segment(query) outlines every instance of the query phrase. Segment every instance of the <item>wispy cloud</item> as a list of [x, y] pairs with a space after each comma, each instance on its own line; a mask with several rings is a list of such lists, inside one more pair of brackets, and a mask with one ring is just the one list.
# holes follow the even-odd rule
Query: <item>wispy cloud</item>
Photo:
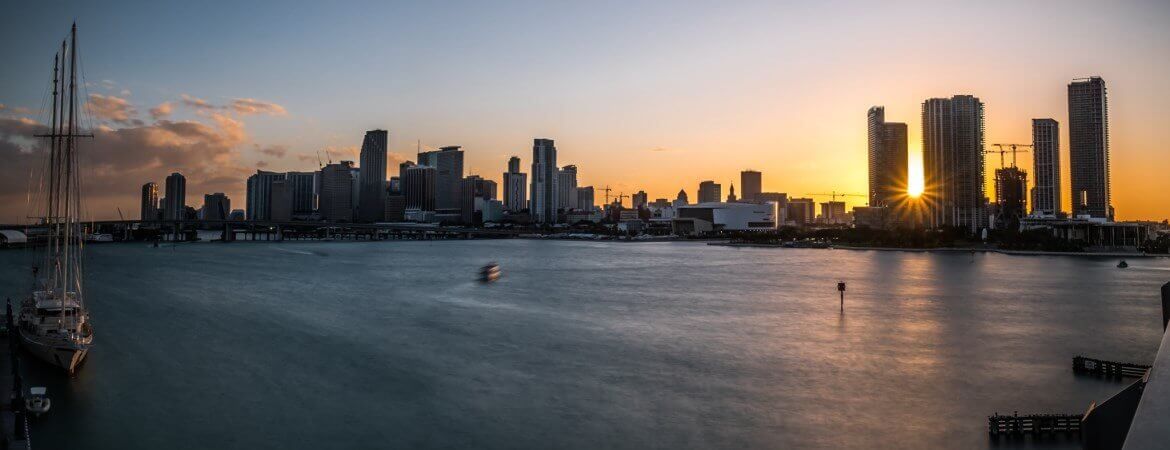
[[250, 98], [238, 98], [232, 100], [230, 106], [232, 110], [242, 115], [260, 114], [276, 116], [282, 116], [287, 115], [287, 110], [282, 106], [278, 104]]
[[260, 153], [278, 158], [284, 158], [288, 152], [287, 146], [276, 144], [262, 147], [258, 144], [254, 144], [254, 148], [260, 152]]
[[210, 110], [217, 109], [218, 107], [202, 99], [185, 94], [181, 94], [181, 99], [182, 103], [187, 106], [199, 110]]

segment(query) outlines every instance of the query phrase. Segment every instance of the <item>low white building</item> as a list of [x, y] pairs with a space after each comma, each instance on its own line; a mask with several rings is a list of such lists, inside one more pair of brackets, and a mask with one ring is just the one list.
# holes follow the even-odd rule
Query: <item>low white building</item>
[[777, 204], [773, 202], [758, 203], [740, 203], [706, 202], [693, 205], [680, 206], [676, 208], [676, 217], [680, 219], [697, 219], [711, 223], [715, 231], [768, 231], [777, 229]]

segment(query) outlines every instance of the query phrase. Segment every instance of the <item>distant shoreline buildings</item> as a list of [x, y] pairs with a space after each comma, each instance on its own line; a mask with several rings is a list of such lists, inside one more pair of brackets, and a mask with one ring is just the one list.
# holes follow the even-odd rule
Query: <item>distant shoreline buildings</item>
[[[365, 132], [358, 166], [351, 161], [330, 162], [311, 172], [257, 172], [248, 178], [245, 210], [230, 210], [230, 200], [222, 193], [207, 194], [199, 211], [186, 206], [185, 178], [177, 171], [166, 178], [164, 196], [159, 199], [159, 186], [152, 182], [142, 185], [141, 216], [144, 220], [220, 220], [360, 222], [409, 221], [478, 226], [487, 223], [557, 226], [603, 222], [627, 232], [639, 232], [648, 227], [666, 227], [675, 232], [697, 233], [738, 230], [765, 230], [788, 226], [848, 226], [883, 229], [905, 228], [960, 229], [971, 237], [992, 229], [1060, 228], [1069, 234], [1106, 233], [1115, 214], [1111, 203], [1106, 85], [1100, 77], [1073, 80], [1068, 86], [1071, 218], [1062, 211], [1060, 125], [1054, 118], [1033, 118], [1031, 144], [991, 144], [999, 150], [989, 150], [985, 141], [985, 106], [977, 96], [965, 95], [925, 99], [921, 105], [923, 185], [921, 195], [910, 195], [907, 124], [887, 121], [884, 106], [872, 106], [867, 112], [868, 193], [864, 194], [832, 193], [805, 195], [829, 197], [819, 204], [812, 198], [764, 191], [763, 173], [751, 169], [740, 172], [738, 197], [733, 183], [724, 199], [721, 184], [709, 179], [699, 183], [694, 205], [682, 189], [673, 201], [664, 198], [651, 201], [647, 192], [615, 193], [609, 187], [579, 186], [579, 167], [572, 164], [560, 166], [554, 140], [534, 137], [529, 173], [523, 173], [521, 157], [508, 157], [501, 185], [475, 174], [465, 174], [464, 151], [460, 145], [417, 152], [417, 161], [400, 163], [397, 176], [387, 176], [389, 131], [378, 129]], [[1000, 167], [994, 170], [994, 201], [985, 193], [986, 153], [999, 153]], [[1029, 184], [1027, 171], [1015, 166], [1016, 152], [1032, 150], [1034, 184]], [[848, 211], [838, 197], [865, 196], [867, 204]], [[602, 209], [597, 207], [596, 190], [603, 191]], [[1013, 153], [1009, 167], [1006, 152]], [[736, 205], [764, 205], [759, 208]]]

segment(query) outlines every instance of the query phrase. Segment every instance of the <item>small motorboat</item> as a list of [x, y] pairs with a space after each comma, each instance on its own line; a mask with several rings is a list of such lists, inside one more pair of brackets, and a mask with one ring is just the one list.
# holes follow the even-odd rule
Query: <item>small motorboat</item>
[[1117, 265], [1118, 268], [1126, 268], [1128, 267], [1128, 263], [1124, 260], [1121, 260]]
[[44, 387], [31, 387], [29, 394], [24, 400], [25, 402], [25, 408], [28, 412], [32, 413], [37, 417], [49, 411], [51, 407], [51, 401], [46, 395], [47, 389]]
[[484, 283], [490, 283], [496, 281], [501, 276], [499, 264], [493, 262], [484, 266], [480, 269], [479, 276], [480, 281]]

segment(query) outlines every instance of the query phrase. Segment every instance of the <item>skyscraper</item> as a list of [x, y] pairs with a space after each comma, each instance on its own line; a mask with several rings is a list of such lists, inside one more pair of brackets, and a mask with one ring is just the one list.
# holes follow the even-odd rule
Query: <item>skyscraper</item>
[[436, 211], [453, 212], [457, 215], [460, 209], [460, 194], [464, 168], [464, 154], [460, 146], [447, 146], [435, 151], [423, 152], [418, 154], [418, 164], [436, 168], [435, 193]]
[[436, 174], [437, 170], [433, 167], [421, 165], [404, 168], [402, 179], [402, 193], [405, 198], [405, 210], [435, 211], [436, 206]]
[[557, 186], [558, 192], [558, 203], [559, 207], [567, 210], [577, 208], [577, 167], [574, 165], [565, 165], [558, 173], [558, 182]]
[[503, 197], [505, 209], [513, 212], [522, 210], [527, 207], [527, 174], [520, 172], [520, 166], [521, 162], [519, 157], [514, 156], [509, 159], [507, 172], [503, 173]]
[[205, 194], [202, 209], [202, 220], [220, 221], [227, 220], [231, 211], [230, 200], [224, 193], [214, 193], [212, 194]]
[[867, 116], [868, 128], [869, 206], [893, 206], [907, 195], [908, 183], [908, 141], [906, 124], [885, 122], [884, 107], [874, 106], [869, 109]]
[[293, 187], [288, 179], [283, 178], [272, 181], [271, 186], [269, 202], [269, 220], [280, 222], [286, 222], [291, 220], [293, 208]]
[[159, 199], [158, 185], [153, 182], [148, 182], [142, 186], [141, 201], [141, 220], [145, 221], [158, 219]]
[[922, 105], [923, 137], [924, 195], [928, 209], [927, 225], [933, 228], [948, 226], [961, 227], [974, 234], [987, 225], [984, 154], [984, 106], [978, 98], [968, 95], [958, 95], [951, 98], [935, 98], [926, 100]]
[[463, 197], [461, 200], [461, 219], [464, 224], [477, 224], [482, 222], [482, 212], [484, 208], [485, 202], [495, 200], [497, 188], [496, 183], [491, 180], [486, 180], [477, 175], [470, 175], [462, 180], [461, 193]]
[[595, 195], [593, 186], [585, 186], [577, 188], [578, 208], [587, 211], [592, 211], [595, 207]]
[[721, 202], [721, 186], [713, 181], [707, 180], [700, 183], [698, 191], [698, 203], [717, 202]]
[[291, 187], [292, 203], [292, 216], [303, 218], [315, 213], [317, 206], [317, 194], [316, 189], [318, 172], [287, 172], [286, 179]]
[[1075, 80], [1068, 85], [1069, 120], [1070, 174], [1073, 216], [1087, 215], [1091, 217], [1112, 219], [1114, 214], [1111, 200], [1108, 119], [1106, 88], [1103, 79], [1099, 77], [1091, 77], [1087, 79]]
[[1060, 212], [1062, 205], [1060, 189], [1060, 139], [1058, 122], [1050, 117], [1041, 119], [1033, 119], [1033, 132], [1034, 168], [1035, 185], [1032, 191], [1032, 214], [1044, 216], [1054, 216]]
[[353, 166], [353, 161], [343, 161], [335, 164], [329, 164], [321, 169], [319, 197], [319, 211], [322, 220], [334, 222], [348, 222], [353, 220], [354, 211], [353, 204], [353, 188], [354, 184], [352, 172]]
[[638, 191], [631, 197], [632, 205], [633, 209], [642, 209], [646, 207], [648, 203], [648, 194], [644, 191]]
[[740, 199], [746, 202], [754, 202], [758, 201], [758, 196], [762, 191], [762, 176], [761, 172], [753, 170], [745, 170], [741, 172], [741, 194]]
[[163, 220], [181, 220], [185, 218], [185, 192], [186, 184], [185, 177], [179, 173], [175, 172], [168, 176], [165, 181], [165, 199], [163, 209]]
[[360, 187], [358, 212], [359, 220], [363, 222], [373, 222], [383, 220], [386, 193], [385, 189], [387, 166], [388, 131], [379, 129], [367, 131], [361, 149], [359, 183]]
[[559, 172], [557, 168], [557, 158], [554, 140], [548, 139], [536, 138], [533, 145], [532, 182], [530, 211], [534, 222], [546, 224], [556, 223], [559, 206], [557, 185]]
[[247, 181], [246, 202], [246, 216], [248, 220], [270, 220], [271, 202], [271, 193], [272, 183], [277, 180], [282, 180], [286, 177], [284, 173], [257, 170], [257, 173], [249, 177]]

